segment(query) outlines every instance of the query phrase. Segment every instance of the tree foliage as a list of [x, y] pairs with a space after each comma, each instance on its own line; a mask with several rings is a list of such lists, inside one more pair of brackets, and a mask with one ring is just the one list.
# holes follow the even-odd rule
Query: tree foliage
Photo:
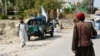
[[90, 0], [83, 0], [81, 4], [84, 6], [88, 6], [90, 2]]
[[9, 1], [11, 5], [19, 7], [21, 9], [25, 8], [23, 9], [29, 9], [34, 8], [39, 9], [42, 4], [47, 10], [52, 9], [61, 8], [64, 1], [63, 0], [2, 0], [3, 5], [5, 6], [5, 1], [6, 1], [7, 5]]
[[[7, 5], [7, 10], [10, 10], [15, 11], [13, 10], [19, 11], [23, 11], [24, 12], [25, 11], [29, 11], [28, 15], [29, 14], [32, 13], [30, 14], [35, 13], [37, 14], [39, 12], [40, 12], [41, 5], [46, 9], [44, 10], [49, 11], [54, 9], [58, 9], [62, 8], [62, 4], [64, 3], [64, 0], [5, 0], [1, 0], [3, 5], [2, 4], [2, 9], [5, 9], [5, 5]], [[4, 2], [6, 1], [6, 3]], [[24, 13], [20, 13], [22, 14]], [[9, 3], [8, 4], [8, 2], [9, 2]], [[32, 11], [34, 12], [31, 12]], [[17, 14], [18, 14], [18, 13], [17, 12]]]

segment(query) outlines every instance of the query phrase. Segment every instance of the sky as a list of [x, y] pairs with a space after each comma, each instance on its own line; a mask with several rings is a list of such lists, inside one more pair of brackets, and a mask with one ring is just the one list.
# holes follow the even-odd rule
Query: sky
[[95, 0], [94, 5], [94, 6], [99, 8], [100, 10], [100, 0]]
[[[100, 9], [100, 0], [94, 0], [94, 7], [96, 7]], [[79, 1], [77, 0], [67, 0], [67, 1], [71, 2], [69, 1], [75, 2]], [[81, 1], [83, 0], [78, 0]], [[65, 1], [66, 1], [66, 0], [65, 0]]]

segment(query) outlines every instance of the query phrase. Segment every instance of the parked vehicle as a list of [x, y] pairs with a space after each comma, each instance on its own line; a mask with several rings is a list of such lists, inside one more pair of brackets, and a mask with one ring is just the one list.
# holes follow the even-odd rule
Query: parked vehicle
[[100, 10], [97, 10], [95, 13], [94, 20], [96, 29], [100, 30]]
[[100, 19], [100, 10], [97, 10], [95, 13], [95, 18], [93, 19], [97, 20]]
[[93, 27], [93, 28], [92, 31], [93, 29], [92, 36], [93, 39], [97, 37], [97, 32], [95, 28], [94, 22], [91, 20], [85, 20], [85, 22], [86, 22], [91, 26], [89, 27]]

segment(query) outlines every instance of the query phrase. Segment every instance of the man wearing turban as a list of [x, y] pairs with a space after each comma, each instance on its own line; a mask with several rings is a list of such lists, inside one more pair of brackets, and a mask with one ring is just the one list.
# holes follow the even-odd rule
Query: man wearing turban
[[85, 17], [84, 13], [80, 12], [78, 13], [77, 13], [76, 17], [78, 20], [79, 21], [75, 24], [73, 34], [72, 48], [72, 50], [75, 54], [75, 56], [95, 56], [93, 45], [91, 38], [92, 38], [92, 33], [91, 35], [92, 31], [91, 29], [92, 29], [89, 25], [88, 23], [84, 22], [85, 18]]

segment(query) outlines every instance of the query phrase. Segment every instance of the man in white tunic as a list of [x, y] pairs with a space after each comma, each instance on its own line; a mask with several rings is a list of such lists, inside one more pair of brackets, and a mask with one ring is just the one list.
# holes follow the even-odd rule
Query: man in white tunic
[[19, 35], [21, 43], [21, 46], [24, 47], [26, 42], [28, 39], [27, 33], [26, 26], [23, 20], [23, 18], [19, 18], [20, 21], [19, 26]]

